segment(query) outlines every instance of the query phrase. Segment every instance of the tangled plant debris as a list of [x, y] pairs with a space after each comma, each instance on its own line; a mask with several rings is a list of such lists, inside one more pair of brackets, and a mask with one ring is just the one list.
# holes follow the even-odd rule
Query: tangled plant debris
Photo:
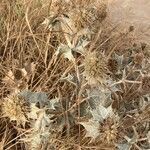
[[[122, 0], [115, 1], [107, 0], [39, 0], [17, 0], [13, 1], [7, 0], [0, 0], [0, 7], [0, 86], [0, 149], [11, 150], [82, 150], [150, 150], [150, 60], [150, 40], [148, 24], [149, 25], [147, 9], [149, 2], [146, 0], [141, 1], [137, 0], [122, 2]], [[126, 16], [128, 10], [132, 10], [131, 16]], [[140, 11], [146, 17], [141, 19]], [[145, 19], [141, 26], [137, 23]], [[134, 10], [134, 6], [138, 6], [139, 9]], [[144, 28], [144, 32], [140, 31]], [[139, 8], [139, 5], [144, 9]], [[121, 12], [116, 15], [117, 12]]]

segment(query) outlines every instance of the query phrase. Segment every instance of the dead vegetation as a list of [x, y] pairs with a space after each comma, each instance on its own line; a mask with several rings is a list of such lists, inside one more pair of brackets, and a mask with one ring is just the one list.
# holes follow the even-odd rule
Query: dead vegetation
[[149, 60], [150, 54], [150, 48], [148, 44], [137, 41], [134, 33], [135, 27], [130, 25], [122, 31], [119, 25], [114, 27], [107, 16], [107, 2], [104, 0], [100, 1], [92, 0], [12, 0], [1, 0], [0, 3], [0, 90], [0, 150], [68, 150], [117, 150], [146, 150], [150, 149], [150, 85], [149, 78], [150, 64]]

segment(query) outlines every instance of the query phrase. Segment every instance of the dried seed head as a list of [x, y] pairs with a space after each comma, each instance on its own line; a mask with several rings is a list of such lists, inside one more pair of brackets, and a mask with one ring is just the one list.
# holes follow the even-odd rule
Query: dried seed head
[[73, 21], [75, 25], [78, 30], [82, 30], [84, 28], [90, 28], [91, 31], [92, 29], [92, 31], [96, 29], [96, 28], [99, 24], [100, 23], [106, 18], [107, 14], [107, 7], [106, 2], [102, 1], [93, 1], [90, 3], [86, 1], [85, 0], [83, 4], [81, 1], [78, 4], [77, 2], [77, 7], [72, 6], [74, 7], [71, 10], [70, 8], [69, 15], [70, 13], [69, 18]]
[[16, 121], [17, 123], [17, 125], [25, 125], [26, 121], [27, 123], [26, 113], [30, 112], [29, 111], [29, 104], [21, 97], [17, 95], [10, 95], [9, 97], [5, 98], [3, 103], [2, 106], [2, 111], [3, 117], [7, 117], [12, 121]]
[[103, 134], [102, 133], [103, 137], [102, 135], [102, 140], [104, 140], [108, 143], [110, 144], [111, 143], [115, 142], [117, 140], [118, 132], [118, 126], [117, 122], [115, 122], [114, 118], [109, 118], [111, 117], [107, 118], [107, 121], [106, 119], [101, 127], [102, 128], [101, 131]]
[[118, 70], [118, 64], [117, 60], [113, 59], [108, 59], [108, 65], [107, 63], [109, 71], [113, 73], [116, 73]]
[[108, 71], [106, 58], [105, 57], [102, 53], [90, 52], [92, 53], [88, 53], [85, 57], [84, 65], [85, 69], [84, 74], [86, 78], [90, 85], [91, 84], [95, 84], [99, 83], [101, 84], [105, 83], [107, 76]]
[[135, 31], [134, 30], [134, 26], [132, 25], [130, 26], [129, 27], [129, 32]]
[[150, 76], [146, 75], [148, 76], [144, 76], [142, 79], [142, 83], [140, 91], [141, 92], [144, 94], [146, 94], [150, 92]]

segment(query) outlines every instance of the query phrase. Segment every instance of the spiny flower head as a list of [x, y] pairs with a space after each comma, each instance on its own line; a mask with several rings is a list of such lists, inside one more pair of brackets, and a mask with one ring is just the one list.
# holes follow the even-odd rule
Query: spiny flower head
[[118, 134], [118, 120], [117, 119], [119, 118], [115, 117], [117, 118], [111, 117], [113, 118], [110, 117], [106, 119], [101, 126], [102, 138], [103, 140], [107, 140], [105, 141], [110, 144], [111, 143], [115, 142], [117, 140]]
[[2, 104], [2, 111], [3, 117], [7, 117], [12, 121], [16, 121], [17, 123], [17, 125], [25, 125], [26, 121], [27, 123], [27, 119], [26, 115], [29, 111], [29, 103], [28, 105], [27, 101], [25, 101], [23, 97], [20, 96], [15, 94], [16, 95], [11, 95], [5, 98], [4, 99], [3, 103]]
[[94, 84], [94, 85], [98, 83], [103, 84], [104, 84], [107, 78], [108, 69], [107, 66], [107, 61], [105, 56], [104, 55], [104, 54], [96, 52], [89, 52], [85, 57], [84, 66], [85, 72], [84, 70], [84, 75], [89, 83], [90, 84]]

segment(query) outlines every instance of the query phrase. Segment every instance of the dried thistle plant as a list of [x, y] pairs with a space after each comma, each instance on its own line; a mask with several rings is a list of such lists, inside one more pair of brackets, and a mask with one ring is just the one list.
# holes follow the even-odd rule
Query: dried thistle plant
[[25, 126], [25, 123], [28, 121], [26, 115], [29, 111], [29, 104], [21, 97], [17, 95], [9, 95], [8, 97], [4, 98], [4, 100], [2, 104], [2, 113], [3, 117], [7, 117], [11, 120], [9, 121], [16, 121], [17, 125], [21, 125]]
[[104, 141], [109, 144], [114, 144], [116, 142], [118, 135], [118, 121], [116, 116], [114, 117], [110, 118], [112, 117], [110, 117], [106, 119], [100, 127], [100, 130], [102, 134], [101, 138], [103, 142]]
[[98, 84], [103, 84], [105, 83], [108, 76], [107, 75], [108, 71], [107, 62], [105, 57], [104, 54], [95, 52], [91, 52], [93, 53], [88, 53], [85, 57], [84, 64], [85, 72], [84, 70], [84, 75], [89, 84], [93, 85]]
[[[131, 44], [139, 42], [134, 33], [134, 26], [127, 27], [123, 32], [121, 25], [113, 26], [109, 6], [114, 2], [105, 0], [55, 0], [51, 1], [47, 0], [41, 0], [30, 2], [25, 0], [12, 3], [11, 2], [2, 0], [0, 3], [0, 50], [1, 69], [0, 76], [0, 98], [0, 108], [1, 122], [0, 149], [10, 149], [23, 150], [59, 149], [63, 150], [76, 149], [82, 149], [86, 150], [93, 149], [115, 149], [117, 145], [119, 150], [130, 149], [149, 149], [148, 145], [150, 140], [149, 131], [149, 105], [150, 79], [149, 75], [144, 75], [139, 82], [140, 73], [148, 74], [149, 63], [149, 47], [144, 44], [139, 48]], [[132, 136], [133, 132], [131, 130], [132, 126], [136, 126], [135, 127], [139, 136]], [[84, 84], [82, 74], [84, 68], [84, 75], [89, 84]], [[73, 62], [72, 64], [62, 59], [61, 55]], [[68, 82], [68, 74], [71, 74], [74, 80]], [[89, 118], [88, 121], [82, 122], [82, 117]], [[115, 102], [115, 113], [112, 106], [113, 101]], [[10, 128], [12, 134], [11, 139], [7, 138], [10, 134]], [[100, 52], [92, 51], [96, 49], [102, 51]], [[107, 58], [102, 52], [108, 54]], [[9, 94], [15, 92], [21, 95], [13, 94]], [[141, 146], [134, 148], [132, 145]], [[136, 51], [141, 48], [143, 51]], [[5, 132], [7, 126], [8, 132]], [[85, 51], [89, 48], [89, 52]], [[89, 90], [88, 94], [85, 90]], [[15, 127], [16, 124], [20, 126]], [[83, 57], [85, 58], [83, 63]]]
[[107, 9], [106, 2], [102, 1], [98, 1], [100, 2], [94, 0], [94, 2], [93, 0], [90, 4], [86, 4], [86, 6], [84, 1], [83, 7], [81, 7], [79, 6], [71, 10], [71, 16], [74, 21], [76, 24], [77, 29], [81, 30], [81, 28], [88, 28], [93, 31], [96, 29], [100, 22], [101, 23], [106, 17], [107, 13]]
[[49, 127], [51, 124], [49, 117], [46, 115], [45, 110], [41, 110], [43, 109], [39, 110], [38, 115], [36, 120], [32, 122], [31, 129], [28, 134], [27, 132], [25, 135], [25, 139], [22, 140], [26, 143], [26, 144], [29, 150], [30, 149], [35, 150], [39, 150], [44, 149], [45, 146], [46, 148], [50, 135], [51, 135], [49, 131], [50, 127]]

